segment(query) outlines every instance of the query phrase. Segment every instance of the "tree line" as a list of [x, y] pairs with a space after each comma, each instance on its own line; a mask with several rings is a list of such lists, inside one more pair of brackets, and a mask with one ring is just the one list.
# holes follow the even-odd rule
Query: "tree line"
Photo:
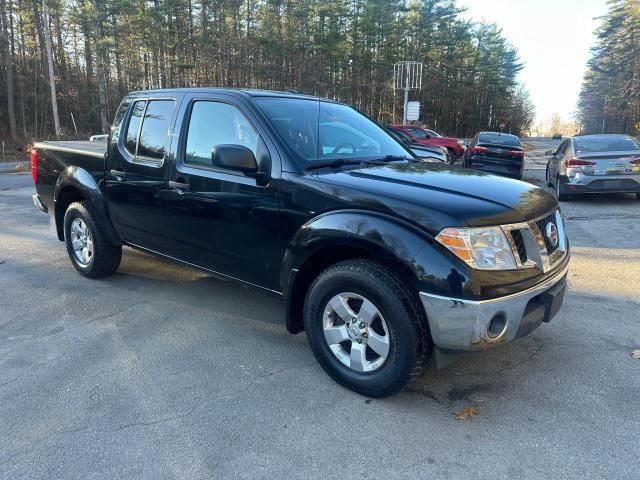
[[597, 44], [592, 50], [592, 55], [588, 65], [578, 103], [578, 117], [584, 133], [619, 133], [640, 134], [640, 0], [609, 0], [608, 12], [602, 19], [601, 25], [597, 32]]
[[516, 76], [523, 66], [514, 47], [509, 44], [495, 25], [467, 21], [455, 0], [0, 0], [0, 28], [2, 76], [0, 80], [0, 136], [18, 142], [46, 138], [82, 136], [106, 131], [122, 96], [132, 90], [195, 86], [216, 86], [297, 91], [344, 101], [385, 123], [402, 119], [403, 92], [393, 91], [393, 63], [405, 60], [423, 61], [423, 88], [409, 97], [422, 103], [421, 123], [449, 135], [470, 136], [482, 129], [494, 129], [504, 120], [508, 130], [518, 134], [530, 126], [534, 111], [526, 91], [517, 82]]

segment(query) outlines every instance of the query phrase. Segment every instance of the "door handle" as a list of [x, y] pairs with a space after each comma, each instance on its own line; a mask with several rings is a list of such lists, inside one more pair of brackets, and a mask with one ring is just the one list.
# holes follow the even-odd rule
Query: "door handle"
[[114, 176], [120, 181], [124, 180], [126, 176], [126, 174], [124, 171], [112, 169], [110, 170], [110, 174]]
[[189, 184], [184, 182], [170, 181], [169, 180], [168, 185], [169, 187], [176, 190], [178, 193], [182, 194], [186, 190], [188, 190], [189, 186]]

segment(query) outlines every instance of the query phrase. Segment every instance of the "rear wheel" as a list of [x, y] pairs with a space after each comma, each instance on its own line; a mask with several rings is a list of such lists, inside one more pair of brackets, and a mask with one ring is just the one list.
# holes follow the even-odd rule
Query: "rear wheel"
[[116, 271], [120, 264], [122, 252], [121, 246], [115, 246], [108, 241], [101, 229], [91, 206], [88, 202], [75, 202], [70, 205], [65, 213], [64, 220], [64, 235], [66, 248], [71, 261], [76, 270], [84, 276], [91, 278], [97, 278], [112, 274]]
[[545, 173], [545, 177], [546, 183], [548, 187], [553, 187], [553, 185], [550, 180], [549, 169], [549, 165], [547, 164]]
[[640, 192], [636, 193], [636, 199], [639, 200], [640, 200]]
[[555, 189], [556, 197], [558, 201], [565, 201], [569, 200], [569, 195], [565, 193], [559, 177], [557, 177], [556, 180]]
[[367, 260], [353, 260], [339, 263], [323, 271], [310, 287], [305, 303], [304, 312], [305, 329], [312, 349], [316, 358], [325, 371], [338, 383], [361, 394], [373, 397], [383, 397], [397, 393], [413, 379], [421, 374], [432, 349], [423, 314], [416, 297], [396, 275], [383, 265]]

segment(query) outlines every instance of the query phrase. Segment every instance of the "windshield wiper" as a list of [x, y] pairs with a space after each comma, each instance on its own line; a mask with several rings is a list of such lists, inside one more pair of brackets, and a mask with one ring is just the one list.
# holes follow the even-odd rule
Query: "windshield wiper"
[[386, 155], [386, 156], [379, 158], [374, 159], [372, 160], [378, 161], [382, 161], [386, 162], [397, 161], [411, 160], [412, 158], [407, 155]]
[[356, 160], [340, 158], [332, 161], [317, 163], [307, 166], [305, 170], [314, 170], [322, 168], [338, 168], [349, 165], [382, 165], [393, 161], [416, 160], [409, 156], [393, 155], [386, 155], [386, 156], [377, 158]]
[[351, 160], [340, 158], [341, 159], [336, 159], [332, 161], [325, 162], [315, 163], [306, 167], [305, 170], [312, 170], [324, 168], [339, 168], [343, 166], [350, 165], [360, 165], [364, 162], [361, 160]]

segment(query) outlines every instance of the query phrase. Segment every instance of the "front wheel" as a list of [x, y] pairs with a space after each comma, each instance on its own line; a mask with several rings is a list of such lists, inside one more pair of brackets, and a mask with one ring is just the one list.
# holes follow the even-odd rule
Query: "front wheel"
[[91, 278], [97, 278], [109, 275], [115, 272], [119, 266], [121, 260], [122, 250], [121, 246], [117, 246], [110, 243], [102, 231], [91, 205], [87, 202], [75, 202], [70, 205], [65, 213], [64, 220], [64, 236], [66, 248], [71, 261], [76, 270], [84, 276]]
[[451, 148], [447, 148], [449, 156], [449, 161], [450, 165], [454, 165], [456, 161], [457, 157], [455, 151]]
[[385, 266], [368, 260], [350, 260], [331, 266], [319, 275], [310, 288], [305, 301], [304, 314], [305, 330], [314, 355], [325, 371], [338, 383], [361, 394], [372, 397], [383, 397], [397, 393], [423, 372], [425, 363], [432, 352], [432, 345], [427, 329], [425, 320], [417, 298], [397, 276]]

